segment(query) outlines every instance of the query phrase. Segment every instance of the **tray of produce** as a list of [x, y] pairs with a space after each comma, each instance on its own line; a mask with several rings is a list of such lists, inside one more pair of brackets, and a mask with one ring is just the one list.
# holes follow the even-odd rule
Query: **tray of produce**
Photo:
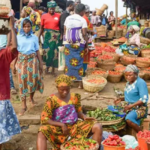
[[125, 129], [126, 125], [126, 122], [124, 121], [121, 122], [117, 124], [113, 125], [106, 126], [108, 125], [104, 126], [103, 127], [103, 131], [112, 132], [117, 132], [123, 129]]
[[112, 125], [117, 124], [123, 121], [125, 119], [120, 117], [119, 117], [114, 114], [113, 113], [113, 112], [107, 109], [97, 109], [94, 111], [88, 111], [87, 114], [88, 117], [94, 117], [97, 121], [103, 125]]
[[95, 141], [91, 139], [86, 139], [83, 138], [79, 139], [72, 139], [66, 142], [62, 145], [61, 146], [61, 150], [98, 150], [99, 146], [99, 144]]

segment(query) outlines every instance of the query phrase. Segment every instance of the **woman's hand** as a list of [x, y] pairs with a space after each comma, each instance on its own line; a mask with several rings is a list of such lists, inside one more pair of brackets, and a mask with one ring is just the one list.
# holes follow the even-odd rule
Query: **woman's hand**
[[127, 105], [129, 106], [125, 106], [124, 111], [125, 112], [130, 111], [132, 107], [132, 105]]
[[64, 124], [62, 126], [62, 130], [64, 135], [69, 135], [69, 131], [68, 127]]
[[114, 102], [115, 105], [119, 104], [120, 102], [121, 104], [122, 99], [120, 97], [118, 100], [117, 98]]

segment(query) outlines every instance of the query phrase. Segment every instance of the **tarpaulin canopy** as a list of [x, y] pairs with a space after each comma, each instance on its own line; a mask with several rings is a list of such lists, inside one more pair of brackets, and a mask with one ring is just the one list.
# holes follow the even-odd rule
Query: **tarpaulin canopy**
[[126, 6], [132, 9], [135, 9], [135, 7], [138, 7], [139, 12], [148, 13], [150, 13], [150, 0], [122, 0], [125, 2], [124, 6]]

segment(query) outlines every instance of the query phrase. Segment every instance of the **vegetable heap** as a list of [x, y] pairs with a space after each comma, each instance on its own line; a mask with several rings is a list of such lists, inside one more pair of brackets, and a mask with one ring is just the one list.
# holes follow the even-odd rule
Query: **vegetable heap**
[[100, 84], [105, 83], [105, 80], [103, 79], [88, 79], [87, 82], [96, 84]]
[[92, 149], [96, 147], [97, 143], [97, 142], [91, 139], [87, 139], [81, 138], [83, 139], [73, 139], [69, 141], [68, 141], [64, 144], [64, 148], [70, 150], [79, 150]]
[[92, 75], [103, 75], [107, 73], [106, 71], [100, 70], [96, 70], [92, 72]]
[[145, 130], [144, 132], [140, 131], [139, 133], [138, 131], [137, 137], [139, 138], [150, 139], [150, 131]]
[[104, 139], [103, 145], [112, 146], [116, 146], [120, 147], [121, 146], [125, 146], [125, 142], [123, 141], [122, 140], [118, 135], [110, 135], [105, 141]]
[[107, 55], [103, 55], [101, 56], [100, 57], [99, 55], [98, 60], [106, 60], [113, 59], [113, 56]]
[[109, 46], [107, 47], [106, 47], [102, 50], [106, 52], [111, 52], [115, 53], [115, 49]]
[[117, 116], [113, 114], [110, 110], [106, 109], [103, 109], [99, 110], [101, 109], [97, 109], [94, 111], [89, 111], [87, 112], [87, 116], [96, 118], [97, 120], [102, 121], [108, 121], [117, 120], [121, 118], [122, 117], [115, 117]]

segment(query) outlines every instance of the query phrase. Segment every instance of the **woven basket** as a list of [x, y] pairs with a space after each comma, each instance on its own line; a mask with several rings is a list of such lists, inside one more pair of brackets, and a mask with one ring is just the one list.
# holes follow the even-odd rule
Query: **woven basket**
[[109, 55], [110, 55], [114, 57], [113, 61], [118, 62], [120, 59], [120, 55], [119, 55], [114, 52], [110, 52], [102, 51], [102, 55], [106, 55], [104, 54]]
[[142, 62], [136, 61], [136, 66], [140, 68], [148, 68], [150, 65], [148, 63], [144, 63]]
[[126, 125], [124, 125], [122, 126], [118, 128], [117, 127], [117, 131], [116, 130], [112, 128], [113, 129], [107, 128], [103, 128], [103, 131], [112, 132], [117, 132], [124, 129], [126, 128]]
[[125, 67], [124, 70], [118, 70], [118, 68], [122, 68], [124, 67], [118, 66], [117, 65], [114, 69], [114, 70], [119, 72], [124, 73], [125, 69]]
[[107, 121], [102, 121], [96, 120], [103, 125], [114, 125], [119, 123], [123, 121], [124, 119], [125, 118], [121, 118], [117, 120]]
[[150, 71], [148, 72], [144, 72], [143, 70], [144, 74], [144, 80], [149, 80], [150, 78]]
[[[98, 150], [99, 148], [99, 144], [97, 143], [94, 149], [93, 147], [92, 149], [86, 148], [86, 150]], [[61, 145], [60, 150], [70, 150], [65, 148], [64, 149], [64, 145], [65, 144]], [[77, 149], [75, 150], [79, 150], [81, 149]]]
[[119, 83], [120, 82], [123, 75], [121, 72], [120, 75], [112, 75], [108, 74], [108, 81], [112, 83]]
[[[107, 83], [107, 80], [103, 77], [95, 77], [93, 78], [93, 76], [87, 76], [89, 77], [84, 77], [82, 81], [83, 81], [83, 87], [86, 91], [94, 93], [95, 92], [99, 92], [103, 90]], [[103, 84], [96, 84], [87, 82], [87, 79], [102, 79], [105, 81]]]
[[145, 73], [142, 71], [139, 72], [139, 77], [143, 79], [144, 79]]
[[104, 62], [106, 63], [102, 62], [98, 62], [98, 67], [103, 69], [106, 70], [113, 70], [115, 67], [115, 62]]
[[145, 49], [141, 50], [141, 56], [144, 57], [150, 57], [150, 49]]
[[107, 36], [108, 34], [108, 38], [113, 38], [115, 34], [115, 31], [111, 30], [112, 31], [108, 31]]
[[[136, 56], [132, 55], [134, 56], [130, 55], [125, 56], [127, 55], [123, 56], [122, 56], [120, 60], [121, 60], [121, 64], [125, 65], [134, 64], [135, 64], [136, 60]], [[131, 61], [127, 59], [133, 59]]]
[[[87, 72], [87, 76], [98, 77], [104, 77], [106, 80], [108, 76], [108, 71], [104, 70], [100, 68], [94, 68], [96, 69], [88, 70]], [[101, 75], [97, 75], [91, 74], [95, 71], [105, 71], [105, 74]]]
[[149, 45], [150, 43], [150, 39], [142, 37], [140, 37], [140, 41], [141, 43]]

